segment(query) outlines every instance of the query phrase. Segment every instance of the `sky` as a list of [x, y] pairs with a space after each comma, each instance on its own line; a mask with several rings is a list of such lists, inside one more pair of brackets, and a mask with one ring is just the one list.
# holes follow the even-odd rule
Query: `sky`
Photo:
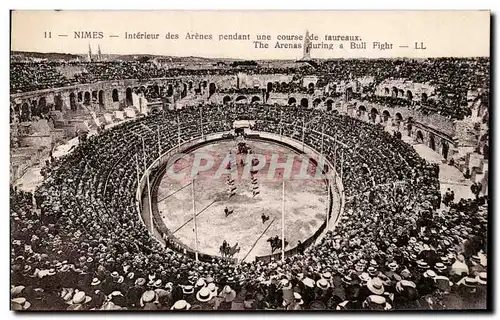
[[[11, 18], [11, 50], [18, 51], [54, 52], [81, 54], [88, 52], [89, 44], [95, 53], [99, 44], [103, 54], [153, 54], [177, 56], [195, 56], [216, 58], [265, 59], [301, 59], [304, 49], [275, 48], [277, 42], [291, 44], [303, 44], [303, 41], [278, 41], [277, 36], [304, 35], [307, 29], [311, 35], [319, 37], [314, 43], [334, 44], [333, 49], [312, 49], [312, 58], [350, 58], [363, 57], [367, 58], [402, 57], [417, 58], [451, 56], [458, 57], [489, 56], [490, 48], [490, 11], [484, 11], [200, 11], [13, 11]], [[366, 49], [350, 48], [350, 42], [325, 41], [325, 35], [338, 35], [357, 36], [362, 39], [356, 43], [362, 48], [364, 43]], [[130, 40], [124, 39], [125, 33], [159, 34], [159, 39], [153, 40], [136, 39]], [[267, 49], [257, 49], [253, 42], [258, 34], [271, 36]], [[102, 33], [100, 39], [77, 39], [74, 34], [79, 31]], [[236, 35], [250, 35], [250, 41], [236, 40], [219, 40], [219, 35]], [[186, 33], [212, 35], [212, 40], [186, 40]], [[169, 32], [179, 36], [178, 40], [164, 39]], [[339, 43], [343, 43], [345, 48], [339, 49]]]

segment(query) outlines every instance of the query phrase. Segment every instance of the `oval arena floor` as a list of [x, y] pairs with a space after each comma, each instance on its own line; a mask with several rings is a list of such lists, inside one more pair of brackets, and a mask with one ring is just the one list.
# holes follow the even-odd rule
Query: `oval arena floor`
[[[253, 186], [250, 178], [244, 176], [244, 167], [240, 164], [241, 156], [237, 156], [237, 177], [234, 182], [235, 196], [229, 197], [228, 175], [217, 176], [216, 173], [223, 158], [230, 152], [237, 154], [237, 141], [223, 141], [205, 145], [188, 153], [189, 158], [179, 160], [174, 164], [176, 173], [190, 173], [195, 153], [209, 153], [215, 160], [214, 167], [199, 174], [195, 182], [194, 193], [199, 252], [218, 256], [221, 244], [225, 239], [233, 247], [236, 243], [240, 249], [233, 257], [240, 260], [251, 261], [257, 256], [271, 254], [271, 249], [267, 239], [281, 234], [282, 177], [279, 173], [284, 171], [279, 169], [274, 177], [268, 178], [270, 158], [271, 154], [279, 154], [279, 162], [284, 162], [289, 154], [295, 154], [292, 176], [285, 184], [285, 237], [289, 243], [287, 249], [295, 247], [298, 240], [304, 241], [314, 234], [326, 218], [328, 199], [327, 185], [323, 180], [313, 179], [296, 179], [294, 173], [300, 170], [302, 156], [290, 148], [271, 142], [246, 140], [247, 145], [257, 154], [267, 155], [266, 165], [256, 175], [259, 194], [253, 196]], [[179, 179], [166, 173], [159, 183], [157, 199], [158, 211], [165, 226], [188, 247], [195, 248], [192, 199], [193, 195], [190, 178]], [[340, 201], [337, 192], [333, 190], [332, 220], [338, 215]], [[263, 223], [261, 218], [263, 214], [270, 218]], [[231, 213], [226, 217], [225, 210], [226, 206]], [[314, 164], [310, 163], [309, 170], [315, 170]]]

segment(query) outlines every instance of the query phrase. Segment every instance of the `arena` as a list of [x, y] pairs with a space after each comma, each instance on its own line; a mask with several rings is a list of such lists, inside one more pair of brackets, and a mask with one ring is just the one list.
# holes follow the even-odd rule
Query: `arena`
[[[328, 60], [311, 63], [246, 61], [234, 67], [221, 60], [191, 69], [171, 67], [172, 61], [101, 61], [100, 53], [88, 62], [60, 63], [11, 63], [11, 306], [15, 310], [346, 310], [485, 309], [487, 300], [488, 210], [488, 126], [489, 76], [489, 58], [439, 60]], [[292, 155], [290, 179], [284, 168], [271, 172], [272, 160], [285, 164]], [[299, 178], [304, 167], [311, 179]], [[249, 155], [264, 155], [256, 163]], [[229, 153], [235, 160], [223, 163]], [[320, 180], [313, 173], [322, 173]]]
[[[239, 260], [245, 259], [249, 261], [255, 260], [255, 256], [263, 256], [271, 253], [271, 248], [267, 240], [277, 235], [281, 236], [281, 221], [282, 201], [276, 201], [282, 198], [282, 179], [268, 179], [267, 171], [269, 164], [253, 176], [259, 180], [258, 189], [253, 189], [252, 179], [243, 175], [244, 167], [237, 166], [238, 173], [235, 181], [236, 190], [234, 196], [229, 197], [227, 179], [230, 175], [215, 178], [217, 167], [203, 172], [196, 179], [195, 206], [200, 212], [197, 222], [198, 235], [200, 252], [215, 255], [220, 254], [220, 246], [223, 240], [231, 240], [232, 244], [238, 244], [237, 248], [242, 249], [233, 256]], [[291, 247], [295, 246], [299, 240], [303, 242], [313, 235], [325, 220], [328, 207], [328, 188], [325, 182], [311, 178], [309, 179], [291, 179], [286, 182], [285, 201], [286, 205], [285, 236]], [[178, 236], [181, 241], [194, 249], [193, 218], [191, 202], [193, 195], [188, 185], [192, 182], [165, 177], [160, 182], [158, 199], [162, 200], [158, 205], [161, 217], [168, 229], [175, 230], [173, 234]], [[272, 143], [251, 141], [247, 145], [257, 153], [270, 155], [275, 154], [282, 155], [281, 162], [285, 161], [284, 157], [293, 150]], [[237, 153], [237, 143], [233, 141], [226, 141], [215, 144], [207, 145], [195, 150], [199, 152], [205, 152], [223, 157], [230, 152]], [[189, 171], [192, 161], [183, 160], [176, 164], [183, 169]], [[232, 213], [226, 217], [224, 211], [227, 206]], [[296, 160], [296, 167], [298, 171], [301, 164]], [[337, 205], [339, 200], [337, 195], [333, 201]], [[254, 196], [253, 190], [258, 190], [259, 194]], [[264, 214], [266, 222], [261, 222]], [[242, 159], [236, 159], [237, 164]], [[277, 174], [282, 175], [282, 169]]]

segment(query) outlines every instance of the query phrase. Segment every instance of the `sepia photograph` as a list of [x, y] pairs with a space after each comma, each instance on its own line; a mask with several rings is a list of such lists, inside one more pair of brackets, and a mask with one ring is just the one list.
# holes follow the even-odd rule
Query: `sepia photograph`
[[119, 311], [158, 312], [311, 312], [492, 311], [491, 284], [488, 280], [489, 218], [490, 41], [491, 11], [295, 11], [291, 10], [199, 11], [10, 10], [10, 198], [10, 311], [112, 312]]

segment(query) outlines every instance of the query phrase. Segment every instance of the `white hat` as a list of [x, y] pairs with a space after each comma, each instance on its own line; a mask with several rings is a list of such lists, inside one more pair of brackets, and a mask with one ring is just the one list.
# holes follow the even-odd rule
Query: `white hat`
[[174, 304], [171, 308], [171, 310], [189, 310], [191, 306], [187, 301], [183, 300], [179, 300], [174, 303]]
[[323, 290], [327, 290], [330, 286], [330, 283], [325, 279], [319, 279], [316, 283], [317, 287]]
[[368, 280], [367, 285], [368, 289], [372, 292], [377, 295], [379, 295], [383, 294], [385, 290], [384, 286], [382, 282], [379, 278], [375, 278]]
[[197, 292], [196, 296], [197, 300], [201, 302], [206, 302], [211, 300], [213, 296], [212, 293], [212, 291], [207, 287], [203, 287]]

